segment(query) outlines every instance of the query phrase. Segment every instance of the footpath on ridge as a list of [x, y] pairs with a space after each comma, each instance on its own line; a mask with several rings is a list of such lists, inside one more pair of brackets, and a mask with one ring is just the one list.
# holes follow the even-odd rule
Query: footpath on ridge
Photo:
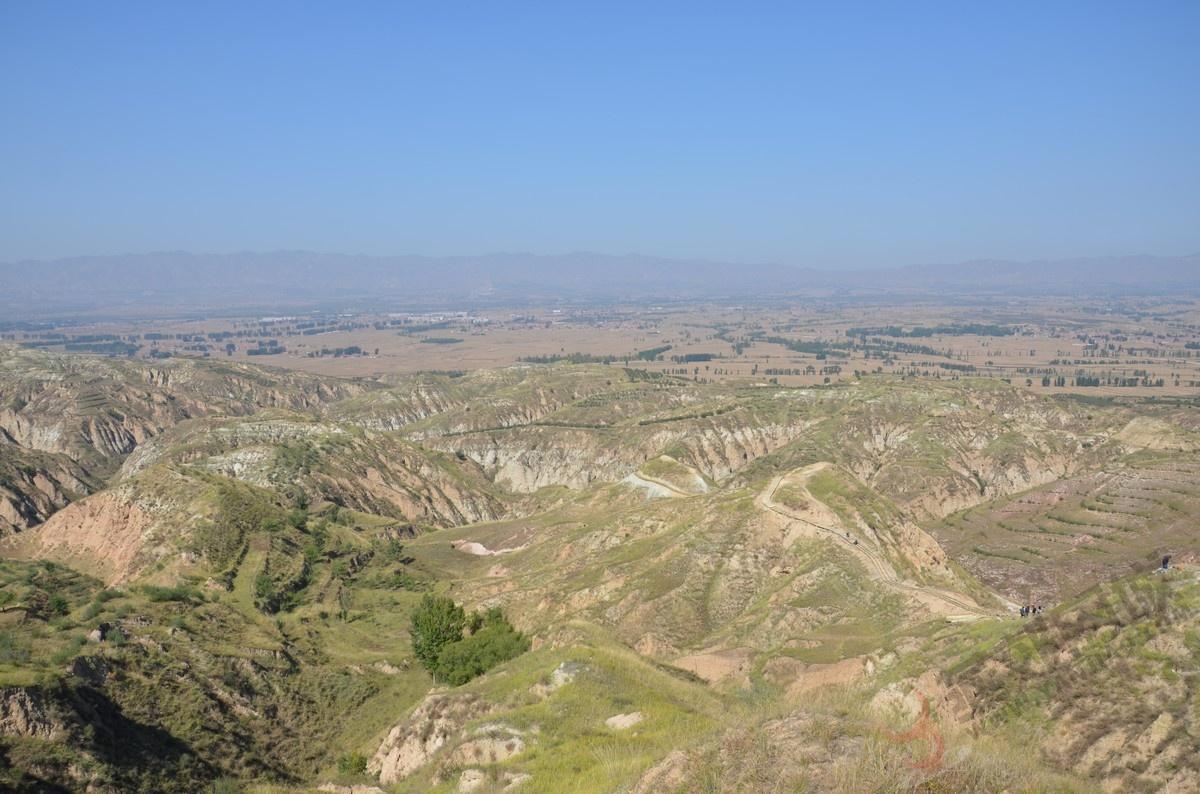
[[[821, 524], [799, 515], [774, 500], [776, 492], [783, 482], [792, 473], [777, 475], [762, 493], [755, 500], [759, 507], [772, 512], [791, 522], [797, 522], [810, 530], [809, 535], [827, 536], [835, 540], [861, 563], [871, 579], [893, 590], [915, 596], [934, 611], [950, 620], [971, 620], [988, 617], [1010, 617], [1007, 611], [986, 608], [979, 605], [967, 595], [932, 586], [918, 584], [901, 578], [890, 562], [880, 553], [861, 542], [857, 542], [843, 530]], [[824, 467], [809, 467], [812, 474]]]

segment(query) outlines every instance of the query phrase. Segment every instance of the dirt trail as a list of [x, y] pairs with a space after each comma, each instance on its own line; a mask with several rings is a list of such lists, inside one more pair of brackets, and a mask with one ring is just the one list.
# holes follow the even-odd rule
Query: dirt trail
[[[862, 564], [870, 578], [892, 589], [915, 597], [934, 612], [953, 620], [1006, 616], [1007, 612], [984, 608], [975, 603], [969, 596], [940, 588], [918, 584], [902, 579], [887, 559], [861, 542], [857, 543], [842, 530], [814, 522], [795, 513], [774, 501], [775, 492], [790, 473], [776, 476], [762, 493], [755, 500], [760, 508], [776, 513], [791, 522], [798, 522], [820, 535], [824, 534], [836, 540]], [[805, 474], [810, 475], [824, 468], [820, 463], [807, 469]]]

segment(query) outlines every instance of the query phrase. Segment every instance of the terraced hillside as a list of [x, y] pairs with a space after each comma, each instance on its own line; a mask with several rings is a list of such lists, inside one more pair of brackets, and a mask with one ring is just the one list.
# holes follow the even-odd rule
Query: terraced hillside
[[1051, 603], [1115, 576], [1157, 566], [1162, 556], [1194, 550], [1200, 517], [1200, 456], [1193, 452], [1173, 453], [1142, 451], [1122, 457], [1099, 469], [967, 510], [931, 527], [933, 532], [966, 567], [991, 586], [1024, 603]]
[[[18, 790], [181, 791], [378, 786], [390, 791], [588, 791], [1071, 791], [1113, 785], [1169, 788], [1191, 780], [1182, 761], [1171, 769], [1099, 749], [1053, 742], [1020, 720], [1075, 726], [1084, 716], [1055, 693], [1014, 717], [1001, 708], [1039, 674], [1020, 650], [1033, 641], [1043, 658], [1074, 651], [1077, 636], [1051, 616], [1022, 621], [1013, 602], [1067, 603], [1098, 638], [1105, 611], [1073, 600], [1082, 590], [1173, 553], [1187, 568], [1200, 492], [1196, 415], [1178, 406], [1040, 398], [995, 382], [867, 378], [828, 388], [706, 384], [603, 365], [524, 366], [489, 372], [340, 381], [206, 361], [138, 362], [7, 351], [0, 354], [0, 531], [0, 786]], [[463, 606], [453, 680], [429, 666], [418, 618], [433, 603]], [[1164, 729], [1130, 719], [1125, 737], [1163, 731], [1173, 754], [1197, 749], [1185, 713]], [[1168, 580], [1180, 605], [1188, 600], [1187, 570]], [[1105, 678], [1076, 697], [1104, 699]], [[1188, 629], [1163, 654], [1190, 647]]]

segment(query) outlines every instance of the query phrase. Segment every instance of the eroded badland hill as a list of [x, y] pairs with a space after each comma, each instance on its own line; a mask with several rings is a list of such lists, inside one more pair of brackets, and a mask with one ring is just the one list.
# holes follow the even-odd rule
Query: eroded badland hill
[[[609, 365], [529, 365], [470, 373], [345, 379], [201, 360], [134, 361], [0, 348], [0, 786], [27, 791], [444, 791], [1192, 791], [1200, 789], [1199, 585], [1193, 552], [1200, 511], [1200, 418], [1192, 405], [1038, 395], [986, 379], [940, 381], [871, 375], [821, 388], [706, 383]], [[525, 638], [469, 676], [431, 678], [409, 633], [414, 612], [437, 594], [481, 615], [463, 637], [502, 635], [508, 620]], [[1166, 553], [1176, 556], [1171, 571], [1151, 574]], [[1032, 618], [1018, 615], [1024, 604], [1044, 605]]]

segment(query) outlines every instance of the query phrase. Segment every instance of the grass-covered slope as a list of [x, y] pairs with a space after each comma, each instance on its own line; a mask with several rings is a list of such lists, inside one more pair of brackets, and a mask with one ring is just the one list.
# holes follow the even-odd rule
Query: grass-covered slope
[[[1072, 602], [1068, 594], [1190, 541], [1196, 422], [1178, 409], [1046, 399], [988, 381], [928, 382], [867, 378], [840, 387], [796, 389], [704, 384], [601, 366], [524, 366], [483, 373], [335, 380], [204, 361], [108, 361], [21, 351], [0, 360], [0, 517], [19, 513], [0, 545], [0, 788], [98, 791], [301, 790], [321, 784], [379, 786], [388, 791], [1088, 791], [1101, 784], [1138, 790], [1193, 785], [1195, 644], [1190, 573], [1132, 580]], [[447, 596], [470, 613], [497, 607], [525, 636], [476, 670], [469, 631], [436, 682], [414, 655], [409, 623], [424, 594]], [[1012, 617], [995, 591], [1021, 602], [1031, 589], [1069, 603], [1031, 622]], [[1146, 587], [1164, 607], [1138, 608]]]
[[1035, 736], [1043, 758], [1092, 781], [1108, 790], [1139, 791], [1188, 791], [1200, 788], [1200, 755], [1196, 754], [1200, 727], [1200, 580], [1194, 565], [1164, 573], [1142, 573], [1101, 586], [1028, 622], [1023, 629], [976, 657], [957, 677], [976, 692], [983, 730], [1019, 730]]

